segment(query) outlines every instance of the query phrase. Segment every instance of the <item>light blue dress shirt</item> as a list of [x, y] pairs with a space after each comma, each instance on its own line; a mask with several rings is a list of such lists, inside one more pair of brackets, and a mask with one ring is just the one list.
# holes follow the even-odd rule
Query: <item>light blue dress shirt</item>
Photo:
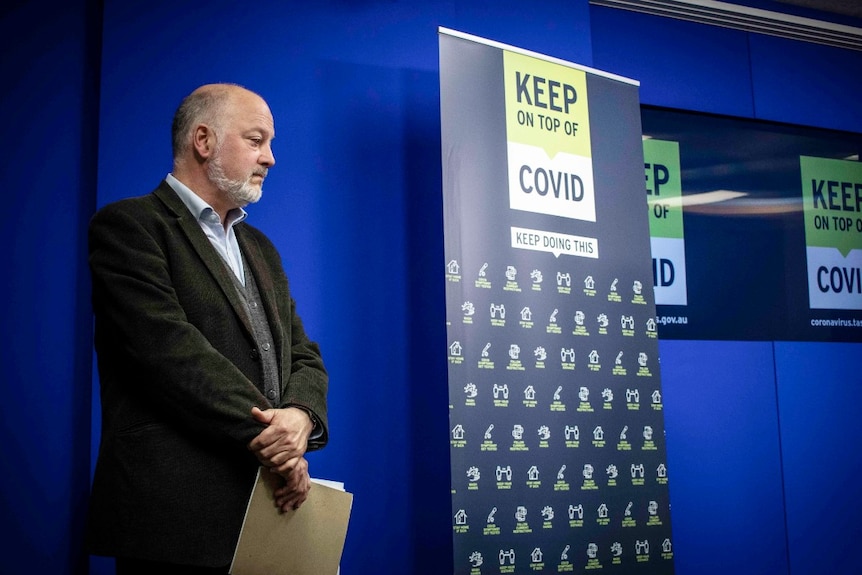
[[242, 256], [233, 227], [244, 220], [247, 216], [247, 212], [241, 208], [231, 209], [226, 216], [227, 227], [222, 225], [219, 214], [206, 202], [170, 173], [164, 178], [197, 220], [201, 228], [213, 246], [234, 273], [241, 284], [245, 286], [245, 279]]

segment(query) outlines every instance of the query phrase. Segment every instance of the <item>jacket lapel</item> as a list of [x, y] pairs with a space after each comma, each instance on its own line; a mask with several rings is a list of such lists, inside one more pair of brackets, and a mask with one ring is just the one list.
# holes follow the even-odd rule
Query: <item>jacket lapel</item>
[[234, 312], [240, 319], [249, 335], [253, 337], [253, 333], [250, 321], [242, 303], [230, 271], [201, 229], [199, 223], [169, 185], [164, 180], [154, 193], [176, 216], [178, 225], [228, 300]]

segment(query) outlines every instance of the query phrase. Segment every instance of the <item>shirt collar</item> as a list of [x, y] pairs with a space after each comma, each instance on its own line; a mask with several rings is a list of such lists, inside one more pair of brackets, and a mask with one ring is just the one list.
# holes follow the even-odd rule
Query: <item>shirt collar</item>
[[[166, 176], [165, 180], [177, 194], [192, 214], [200, 221], [210, 223], [210, 215], [216, 213], [212, 207], [188, 187], [170, 173]], [[243, 221], [248, 215], [246, 211], [242, 208], [236, 208], [229, 211], [226, 217], [229, 227], [231, 227]]]

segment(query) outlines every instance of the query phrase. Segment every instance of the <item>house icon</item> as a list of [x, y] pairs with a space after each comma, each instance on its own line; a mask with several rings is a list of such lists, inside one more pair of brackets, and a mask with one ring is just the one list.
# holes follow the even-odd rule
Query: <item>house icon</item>
[[454, 515], [456, 525], [465, 525], [467, 522], [467, 514], [463, 509], [459, 509], [459, 511]]
[[652, 403], [656, 404], [660, 404], [661, 402], [661, 394], [659, 390], [655, 390], [651, 395], [652, 399]]
[[594, 280], [592, 276], [587, 276], [584, 281], [585, 288], [589, 290], [593, 290], [595, 286], [595, 284]]
[[452, 430], [453, 439], [458, 440], [463, 440], [465, 431], [461, 424], [457, 424]]
[[531, 556], [531, 561], [534, 563], [541, 563], [542, 561], [543, 556], [540, 548], [537, 547], [532, 551]]
[[533, 386], [529, 385], [524, 391], [524, 395], [526, 400], [531, 400], [535, 399], [535, 390]]
[[603, 439], [604, 434], [603, 430], [601, 426], [597, 426], [593, 431], [594, 439], [598, 441]]
[[647, 331], [651, 332], [656, 331], [657, 327], [655, 319], [651, 318], [649, 319], [648, 319], [646, 323], [646, 327]]
[[455, 260], [451, 260], [447, 265], [447, 272], [450, 274], [456, 275], [460, 273], [460, 267], [457, 261]]
[[598, 364], [599, 362], [599, 355], [597, 351], [593, 349], [589, 355], [589, 362], [592, 364]]
[[459, 341], [454, 341], [450, 346], [450, 355], [455, 356], [461, 356], [463, 348]]
[[524, 321], [531, 321], [532, 312], [531, 311], [529, 307], [525, 307], [520, 311], [521, 319]]
[[534, 481], [538, 480], [539, 476], [539, 472], [536, 466], [534, 465], [529, 469], [527, 473], [528, 475], [528, 480], [533, 481]]

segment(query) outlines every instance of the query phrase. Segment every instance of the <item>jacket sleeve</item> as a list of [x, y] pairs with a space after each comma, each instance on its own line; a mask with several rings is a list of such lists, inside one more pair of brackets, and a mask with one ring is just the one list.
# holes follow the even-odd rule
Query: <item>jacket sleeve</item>
[[300, 406], [313, 412], [316, 425], [308, 444], [309, 451], [319, 449], [327, 445], [329, 433], [326, 398], [328, 386], [328, 375], [324, 368], [318, 345], [307, 338], [301, 320], [295, 312], [295, 303], [291, 297], [292, 318], [291, 329], [291, 355], [292, 361], [283, 402], [284, 404]]

